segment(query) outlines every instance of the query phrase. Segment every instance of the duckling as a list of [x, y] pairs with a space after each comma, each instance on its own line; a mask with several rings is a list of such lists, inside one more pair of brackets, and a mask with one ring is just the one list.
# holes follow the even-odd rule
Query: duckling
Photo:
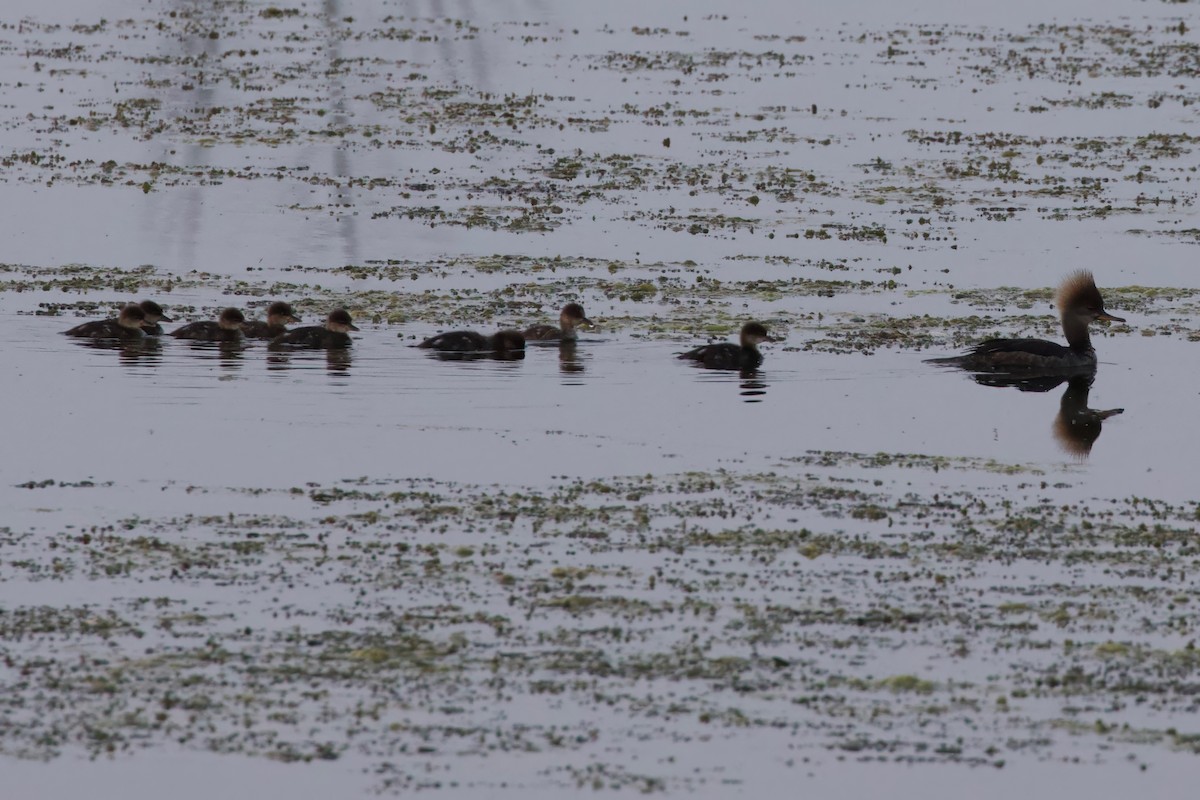
[[705, 345], [686, 352], [678, 354], [678, 358], [695, 361], [707, 369], [753, 370], [762, 364], [763, 358], [757, 347], [758, 343], [777, 341], [769, 335], [765, 326], [757, 322], [748, 322], [742, 328], [740, 334], [740, 344], [722, 343]]
[[350, 347], [353, 342], [348, 332], [361, 330], [353, 324], [351, 316], [346, 309], [337, 309], [329, 313], [324, 326], [307, 326], [291, 330], [276, 337], [270, 343], [271, 348], [294, 348], [325, 349]]
[[594, 324], [586, 317], [583, 307], [577, 303], [568, 303], [561, 309], [558, 327], [542, 324], [530, 326], [523, 333], [525, 340], [554, 340], [569, 341], [577, 338], [576, 327], [594, 328]]
[[267, 321], [255, 320], [246, 321], [242, 325], [242, 334], [248, 338], [263, 339], [273, 339], [287, 332], [286, 324], [293, 324], [301, 321], [287, 302], [272, 302], [266, 311]]
[[152, 336], [161, 336], [163, 333], [163, 329], [159, 322], [172, 322], [173, 320], [165, 315], [164, 308], [154, 301], [148, 300], [144, 300], [139, 305], [145, 315], [145, 320], [142, 325], [143, 332], [147, 335]]
[[525, 337], [521, 332], [514, 330], [502, 330], [489, 337], [473, 331], [452, 331], [431, 337], [415, 346], [419, 348], [437, 350], [443, 352], [487, 352], [508, 353], [525, 350]]
[[130, 304], [124, 307], [117, 318], [87, 322], [74, 327], [64, 332], [66, 336], [83, 337], [97, 339], [138, 339], [145, 335], [143, 328], [147, 316], [140, 306]]
[[240, 341], [242, 337], [241, 327], [245, 320], [243, 313], [238, 309], [230, 307], [223, 310], [216, 321], [208, 320], [193, 322], [174, 330], [170, 334], [173, 338], [206, 341], [231, 342]]

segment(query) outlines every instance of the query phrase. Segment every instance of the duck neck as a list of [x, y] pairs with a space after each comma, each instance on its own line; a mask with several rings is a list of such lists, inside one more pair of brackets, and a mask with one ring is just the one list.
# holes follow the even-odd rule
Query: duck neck
[[1093, 350], [1090, 340], [1088, 321], [1077, 316], [1068, 314], [1063, 316], [1062, 323], [1065, 337], [1071, 350], [1080, 353], [1089, 353]]

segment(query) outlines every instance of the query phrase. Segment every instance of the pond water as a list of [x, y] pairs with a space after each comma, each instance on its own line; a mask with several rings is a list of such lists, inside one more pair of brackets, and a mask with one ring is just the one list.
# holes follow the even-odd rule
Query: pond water
[[[1195, 766], [1196, 453], [1194, 359], [1200, 328], [1194, 261], [1198, 36], [1187, 4], [1117, 0], [977, 7], [931, 0], [801, 8], [789, 3], [598, 4], [512, 3], [16, 2], [0, 18], [0, 200], [4, 205], [0, 322], [11, 388], [0, 462], [0, 770], [21, 796], [71, 797], [86, 789], [136, 798], [270, 786], [281, 797], [434, 790], [450, 796], [559, 795], [576, 789], [723, 796], [807, 786], [815, 793], [1003, 796], [1059, 783], [1096, 794], [1169, 796]], [[1061, 278], [1087, 267], [1122, 324], [1092, 326], [1100, 364], [1094, 380], [995, 387], [923, 362], [993, 335], [1062, 339], [1051, 298]], [[273, 299], [290, 300], [310, 325], [344, 305], [360, 328], [349, 351], [276, 352], [257, 341], [231, 347], [158, 339], [111, 348], [59, 334], [146, 297], [164, 303], [176, 326], [235, 306], [258, 318]], [[597, 325], [572, 346], [531, 344], [519, 360], [446, 360], [412, 345], [437, 332], [551, 322], [566, 301], [580, 301]], [[699, 369], [674, 355], [704, 342], [731, 340], [745, 319], [762, 319], [776, 338], [753, 374]]]

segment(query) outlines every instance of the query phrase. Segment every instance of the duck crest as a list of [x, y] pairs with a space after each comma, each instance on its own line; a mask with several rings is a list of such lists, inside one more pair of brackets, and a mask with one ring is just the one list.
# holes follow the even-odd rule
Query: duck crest
[[1060, 285], [1055, 295], [1055, 305], [1061, 314], [1071, 307], [1086, 306], [1103, 307], [1102, 297], [1095, 283], [1093, 275], [1090, 271], [1082, 269], [1069, 274]]

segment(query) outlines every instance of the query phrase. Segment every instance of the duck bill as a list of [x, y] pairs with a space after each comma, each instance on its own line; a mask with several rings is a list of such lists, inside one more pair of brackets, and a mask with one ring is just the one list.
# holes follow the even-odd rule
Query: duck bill
[[[173, 322], [175, 321], [171, 318], [164, 315], [159, 317], [159, 321], [162, 322]], [[150, 323], [153, 324], [155, 323]]]
[[1103, 310], [1095, 319], [1111, 322], [1119, 322], [1123, 323], [1127, 320], [1113, 315]]
[[347, 325], [348, 330], [357, 332], [361, 330], [360, 329], [352, 323]]

